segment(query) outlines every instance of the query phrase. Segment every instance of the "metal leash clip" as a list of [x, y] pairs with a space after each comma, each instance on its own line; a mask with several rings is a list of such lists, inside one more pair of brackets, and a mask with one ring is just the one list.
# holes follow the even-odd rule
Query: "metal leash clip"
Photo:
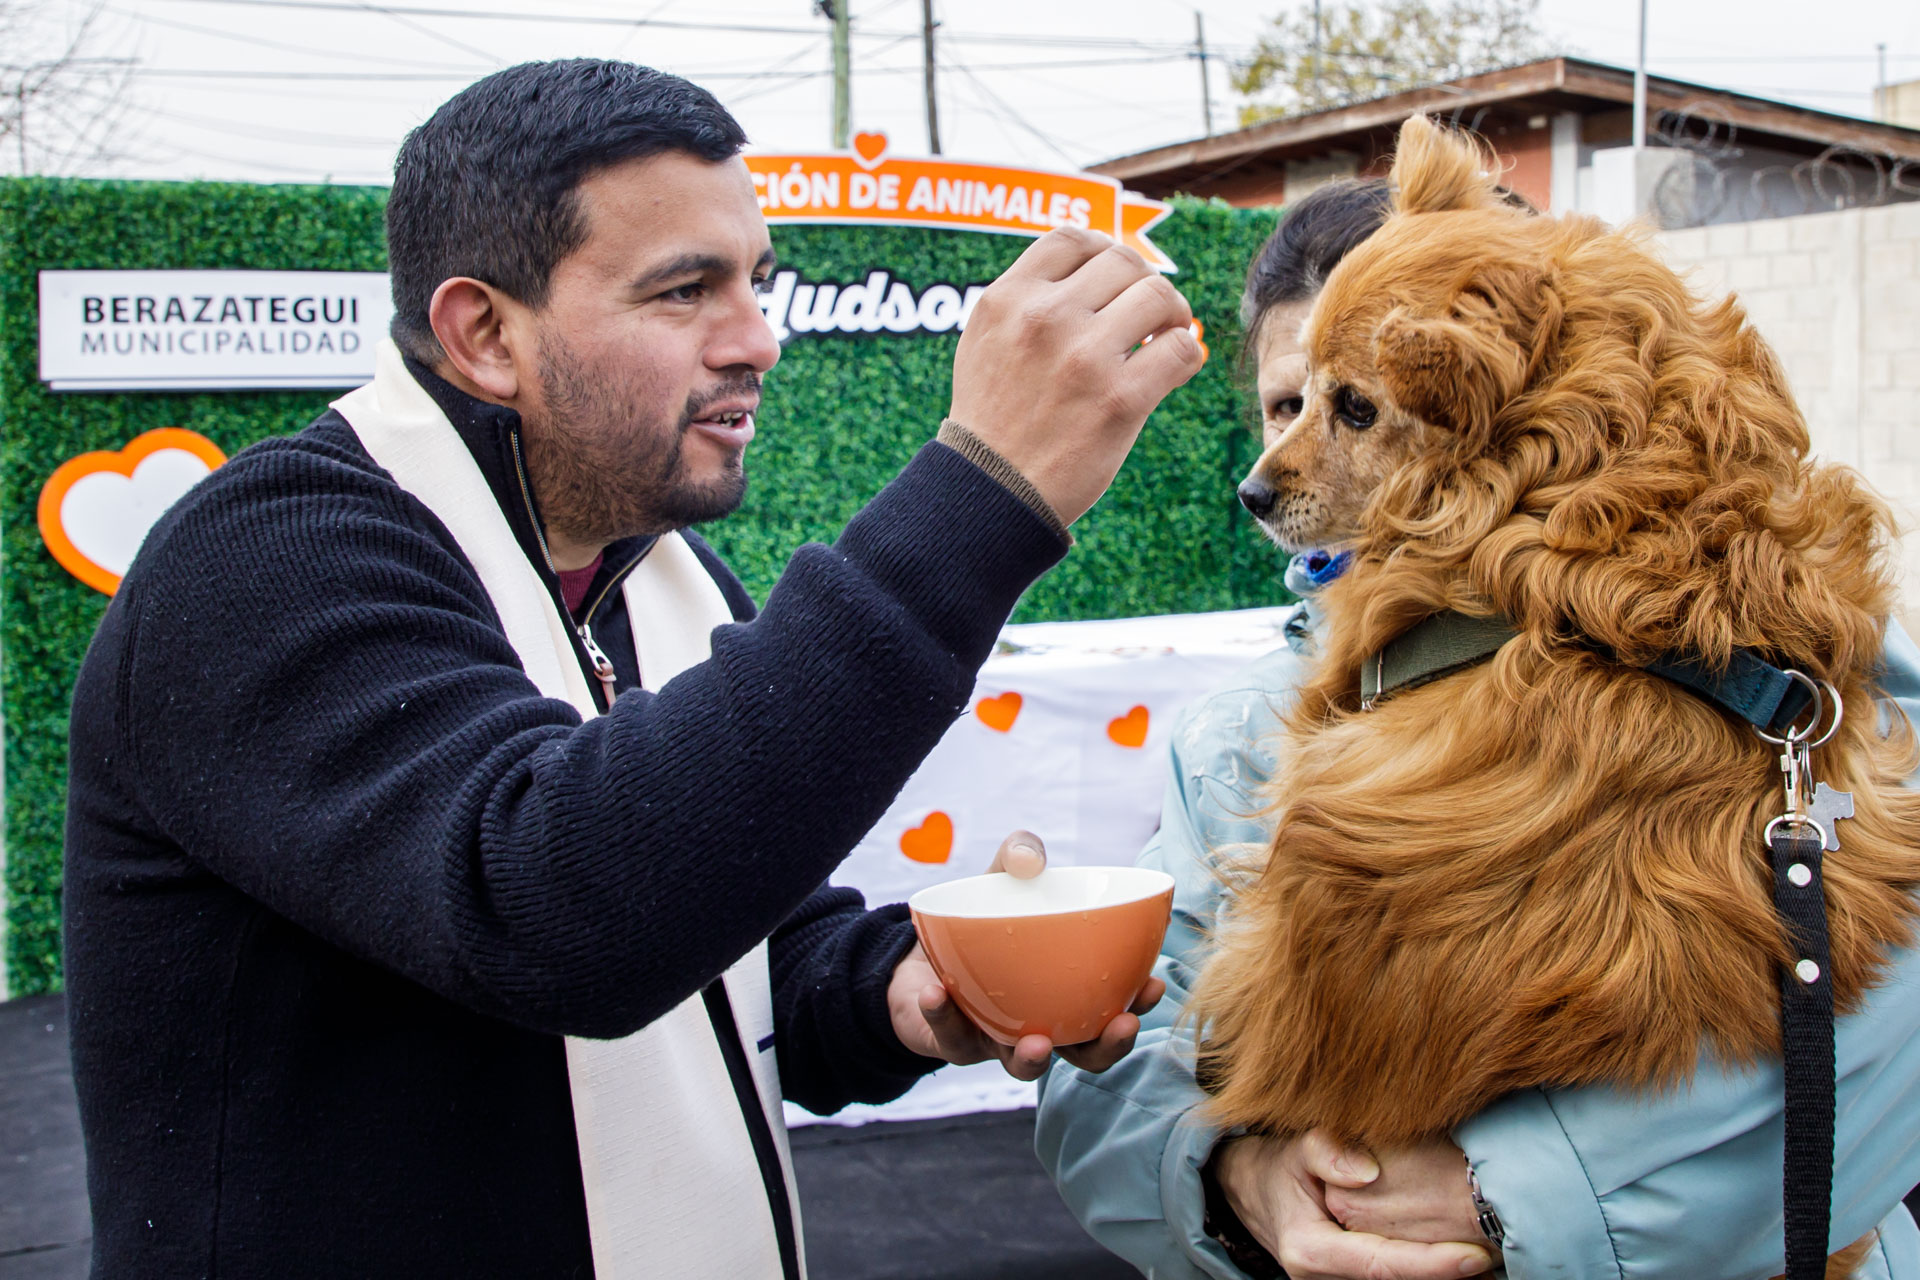
[[[1843, 723], [1844, 706], [1837, 688], [1830, 681], [1817, 681], [1794, 669], [1784, 673], [1804, 687], [1810, 695], [1808, 722], [1801, 728], [1788, 727], [1780, 737], [1754, 726], [1754, 730], [1763, 740], [1784, 748], [1777, 762], [1784, 776], [1785, 811], [1768, 822], [1763, 838], [1770, 844], [1777, 829], [1784, 824], [1818, 833], [1823, 850], [1838, 850], [1836, 818], [1852, 816], [1852, 794], [1836, 792], [1814, 781], [1810, 753], [1830, 740]], [[1820, 732], [1830, 705], [1831, 719]]]

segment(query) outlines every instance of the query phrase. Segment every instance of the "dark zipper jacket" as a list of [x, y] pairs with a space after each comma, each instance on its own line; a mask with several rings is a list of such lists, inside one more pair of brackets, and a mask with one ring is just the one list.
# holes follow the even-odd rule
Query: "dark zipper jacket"
[[[623, 1036], [700, 991], [762, 938], [769, 938], [777, 1049], [785, 1096], [817, 1111], [895, 1096], [932, 1066], [893, 1040], [884, 1005], [886, 977], [912, 940], [901, 907], [865, 912], [856, 893], [819, 887], [964, 707], [975, 674], [1020, 592], [1064, 552], [1064, 543], [1021, 501], [945, 445], [929, 444], [831, 545], [801, 548], [760, 612], [704, 543], [691, 541], [742, 622], [715, 631], [712, 658], [658, 691], [639, 689], [619, 579], [644, 546], [616, 543], [591, 591], [591, 635], [614, 668], [619, 698], [588, 724], [528, 683], [470, 563], [437, 520], [371, 462], [345, 422], [329, 412], [298, 436], [244, 450], [162, 518], [109, 608], [75, 685], [66, 858], [66, 978], [100, 1276], [583, 1276], [592, 1274], [561, 1036]], [[529, 555], [558, 597], [513, 460], [514, 414], [470, 399], [416, 368], [468, 445]]]

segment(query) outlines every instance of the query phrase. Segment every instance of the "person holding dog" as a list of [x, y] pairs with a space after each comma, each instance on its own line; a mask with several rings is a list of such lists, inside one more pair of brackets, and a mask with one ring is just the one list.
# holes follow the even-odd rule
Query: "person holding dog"
[[[1106, 1246], [1153, 1277], [1382, 1277], [1437, 1280], [1503, 1265], [1512, 1277], [1769, 1276], [1780, 1271], [1781, 1098], [1778, 1071], [1741, 1072], [1704, 1060], [1688, 1089], [1650, 1097], [1604, 1087], [1528, 1091], [1500, 1101], [1441, 1141], [1380, 1153], [1349, 1147], [1317, 1129], [1289, 1140], [1224, 1133], [1199, 1113], [1207, 1096], [1194, 1081], [1192, 1031], [1179, 1017], [1192, 988], [1203, 938], [1222, 908], [1219, 858], [1268, 841], [1259, 784], [1272, 773], [1281, 713], [1306, 675], [1310, 628], [1196, 705], [1171, 737], [1171, 771], [1161, 828], [1139, 860], [1176, 876], [1175, 918], [1157, 971], [1171, 994], [1147, 1019], [1135, 1053], [1100, 1078], [1057, 1064], [1042, 1081], [1035, 1147], [1074, 1214]], [[1881, 1224], [1865, 1275], [1920, 1276], [1920, 1249], [1900, 1199], [1920, 1178], [1910, 1118], [1920, 1101], [1920, 1007], [1899, 993], [1920, 988], [1920, 951], [1902, 950], [1866, 1008], [1838, 1022], [1839, 1097], [1835, 1171], [1835, 1246]], [[1297, 336], [1316, 295], [1340, 260], [1385, 222], [1393, 194], [1383, 180], [1323, 186], [1290, 209], [1250, 266], [1243, 312], [1269, 447], [1301, 411], [1306, 362]], [[1909, 717], [1920, 713], [1920, 650], [1890, 622], [1880, 687]], [[1336, 548], [1296, 556], [1287, 578], [1313, 616], [1312, 593], [1342, 572]], [[1257, 517], [1274, 507], [1257, 465], [1241, 494]]]
[[[999, 1057], [1015, 1076], [1036, 1076], [1054, 1048], [1039, 1036], [1002, 1051], [957, 1013], [918, 950], [904, 911], [821, 885], [967, 703], [976, 671], [1021, 592], [1069, 549], [1067, 529], [1106, 489], [1153, 406], [1200, 367], [1185, 300], [1131, 251], [1072, 228], [1041, 237], [980, 299], [954, 360], [952, 417], [831, 546], [802, 547], [760, 611], [690, 525], [722, 516], [740, 502], [760, 383], [780, 354], [755, 297], [775, 262], [731, 117], [710, 95], [679, 78], [616, 61], [572, 60], [502, 70], [457, 94], [404, 142], [386, 215], [396, 314], [375, 378], [296, 435], [242, 451], [159, 521], [108, 608], [75, 687], [66, 859], [66, 981], [100, 1277], [800, 1276], [803, 1270], [780, 1098], [820, 1111], [895, 1096], [940, 1063]], [[1126, 1053], [1138, 1022], [1130, 1012], [1064, 1056], [1097, 1071]], [[1039, 843], [1015, 835], [1002, 855], [1032, 869]]]

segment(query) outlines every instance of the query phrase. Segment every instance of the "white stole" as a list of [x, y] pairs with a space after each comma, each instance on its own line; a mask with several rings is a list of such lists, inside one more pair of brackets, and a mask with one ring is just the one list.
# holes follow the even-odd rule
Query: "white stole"
[[[773, 1278], [782, 1274], [778, 1244], [757, 1158], [704, 1003], [698, 993], [646, 1027], [618, 1041], [566, 1038], [566, 1052], [596, 1280], [637, 1280], [641, 1277]], [[333, 402], [373, 459], [442, 521], [474, 566], [531, 681], [545, 697], [570, 702], [584, 719], [599, 713], [575, 654], [570, 630], [535, 567], [529, 562], [470, 452], [429, 394], [409, 374], [396, 347], [384, 339], [378, 348], [375, 381]], [[656, 691], [674, 676], [709, 657], [710, 630], [733, 619], [723, 596], [684, 538], [664, 535], [622, 583], [642, 681]], [[780, 1158], [799, 1248], [799, 1207], [783, 1120], [777, 1068], [769, 1042], [773, 1027], [766, 946], [764, 942], [726, 972], [724, 980], [740, 1036]], [[680, 856], [679, 850], [633, 851], [633, 856]]]

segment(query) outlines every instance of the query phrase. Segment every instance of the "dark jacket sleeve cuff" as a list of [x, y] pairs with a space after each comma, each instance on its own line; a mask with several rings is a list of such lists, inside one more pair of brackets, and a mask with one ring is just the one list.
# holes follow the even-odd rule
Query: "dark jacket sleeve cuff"
[[948, 417], [942, 423], [935, 439], [958, 452], [1015, 495], [1046, 523], [1062, 540], [1071, 545], [1073, 540], [1067, 526], [1054, 508], [1027, 477], [1000, 453], [962, 424]]
[[881, 1047], [874, 1056], [875, 1071], [898, 1078], [904, 1082], [900, 1092], [923, 1076], [947, 1064], [941, 1060], [920, 1055], [903, 1045], [893, 1031], [890, 1007], [887, 998], [891, 977], [898, 964], [917, 942], [917, 935], [905, 904], [889, 904], [867, 913], [867, 926], [874, 931], [867, 948], [875, 963], [867, 980], [856, 984], [854, 1015]]
[[770, 951], [777, 1046], [784, 1097], [820, 1115], [831, 1114], [850, 1102], [879, 1103], [894, 1099], [943, 1062], [907, 1050], [894, 1032], [887, 996], [894, 970], [915, 943], [915, 932], [903, 904], [867, 911], [857, 890], [829, 887], [815, 894], [772, 938]]

